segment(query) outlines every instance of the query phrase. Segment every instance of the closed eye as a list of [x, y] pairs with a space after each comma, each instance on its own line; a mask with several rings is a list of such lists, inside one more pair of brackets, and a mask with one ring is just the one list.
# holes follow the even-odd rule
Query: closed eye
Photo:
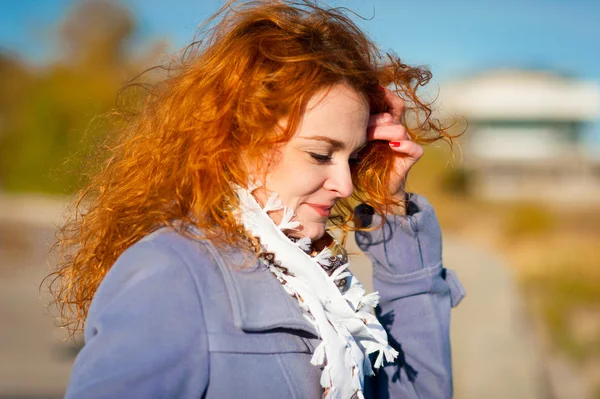
[[325, 155], [311, 152], [309, 152], [309, 155], [316, 161], [321, 164], [327, 164], [331, 163], [332, 159], [333, 158], [329, 155]]

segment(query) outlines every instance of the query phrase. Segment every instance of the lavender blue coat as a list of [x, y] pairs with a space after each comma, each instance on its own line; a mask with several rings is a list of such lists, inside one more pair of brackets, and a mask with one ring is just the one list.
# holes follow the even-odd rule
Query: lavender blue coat
[[[217, 251], [210, 242], [187, 239], [168, 229], [160, 229], [132, 246], [122, 254], [103, 280], [91, 304], [85, 330], [85, 345], [74, 363], [66, 398], [321, 398], [323, 392], [319, 383], [320, 369], [310, 364], [311, 355], [319, 341], [314, 329], [303, 317], [298, 306], [260, 262], [240, 270], [246, 255], [239, 250]], [[412, 194], [408, 217], [389, 217], [383, 228], [370, 233], [357, 233], [357, 243], [373, 262], [373, 282], [381, 297], [378, 317], [388, 332], [392, 344], [401, 354], [398, 362], [388, 365], [375, 376], [364, 381], [366, 398], [440, 399], [452, 397], [451, 354], [449, 336], [450, 311], [463, 297], [464, 291], [453, 272], [442, 266], [440, 228], [433, 209], [423, 197]], [[361, 218], [377, 223], [378, 216], [359, 208]]]

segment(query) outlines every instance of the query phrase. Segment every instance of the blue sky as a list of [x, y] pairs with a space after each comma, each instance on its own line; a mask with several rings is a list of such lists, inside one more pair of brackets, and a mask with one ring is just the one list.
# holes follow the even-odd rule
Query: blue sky
[[[393, 50], [409, 63], [429, 65], [436, 76], [443, 80], [489, 67], [502, 66], [518, 66], [548, 68], [580, 77], [600, 81], [600, 1], [592, 0], [334, 0], [328, 4], [345, 6], [367, 17], [374, 15], [373, 20], [358, 22], [383, 48]], [[19, 0], [3, 6], [0, 18], [0, 48], [38, 63], [42, 62], [56, 53], [56, 37], [51, 30], [77, 0]], [[123, 4], [131, 9], [140, 27], [136, 40], [140, 42], [159, 37], [168, 39], [175, 49], [184, 46], [192, 37], [195, 27], [220, 6], [221, 0], [122, 0]]]
[[[366, 17], [374, 15], [371, 20], [358, 22], [382, 48], [394, 51], [409, 64], [428, 65], [439, 82], [493, 67], [519, 67], [548, 69], [600, 83], [600, 1], [594, 0], [331, 0], [327, 4], [347, 7]], [[0, 16], [0, 50], [39, 64], [57, 55], [57, 43], [53, 28], [78, 0], [19, 0], [3, 6]], [[140, 28], [134, 42], [141, 44], [157, 38], [166, 38], [175, 49], [185, 46], [191, 39], [196, 27], [223, 3], [219, 0], [121, 0], [133, 13]]]

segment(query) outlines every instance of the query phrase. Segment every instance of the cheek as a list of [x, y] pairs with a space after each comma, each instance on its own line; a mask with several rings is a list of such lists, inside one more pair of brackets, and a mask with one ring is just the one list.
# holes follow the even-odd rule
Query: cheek
[[270, 189], [279, 193], [284, 201], [288, 202], [292, 202], [300, 197], [309, 195], [319, 190], [324, 184], [326, 177], [326, 167], [310, 161], [301, 156], [296, 156], [292, 157], [286, 157], [273, 172], [268, 182], [269, 188]]
[[308, 195], [318, 191], [323, 187], [324, 182], [323, 175], [316, 173], [308, 173], [302, 177], [298, 186], [303, 192], [301, 195]]
[[288, 177], [293, 190], [299, 195], [308, 195], [313, 193], [322, 188], [326, 180], [326, 171], [325, 166], [317, 165], [313, 163], [309, 163], [303, 167], [298, 167], [293, 171], [291, 171]]
[[291, 205], [295, 205], [305, 197], [318, 191], [324, 185], [324, 179], [321, 174], [309, 168], [303, 170], [299, 168], [294, 168], [279, 174], [270, 186], [273, 191], [277, 191], [285, 202]]

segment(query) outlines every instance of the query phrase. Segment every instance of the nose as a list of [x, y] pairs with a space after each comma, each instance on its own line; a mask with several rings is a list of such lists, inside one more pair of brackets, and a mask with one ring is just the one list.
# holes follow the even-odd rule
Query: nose
[[325, 189], [336, 192], [339, 198], [346, 198], [350, 196], [353, 191], [353, 187], [352, 178], [349, 165], [347, 164], [342, 164], [335, 168], [331, 168], [330, 174], [325, 182], [324, 187]]

